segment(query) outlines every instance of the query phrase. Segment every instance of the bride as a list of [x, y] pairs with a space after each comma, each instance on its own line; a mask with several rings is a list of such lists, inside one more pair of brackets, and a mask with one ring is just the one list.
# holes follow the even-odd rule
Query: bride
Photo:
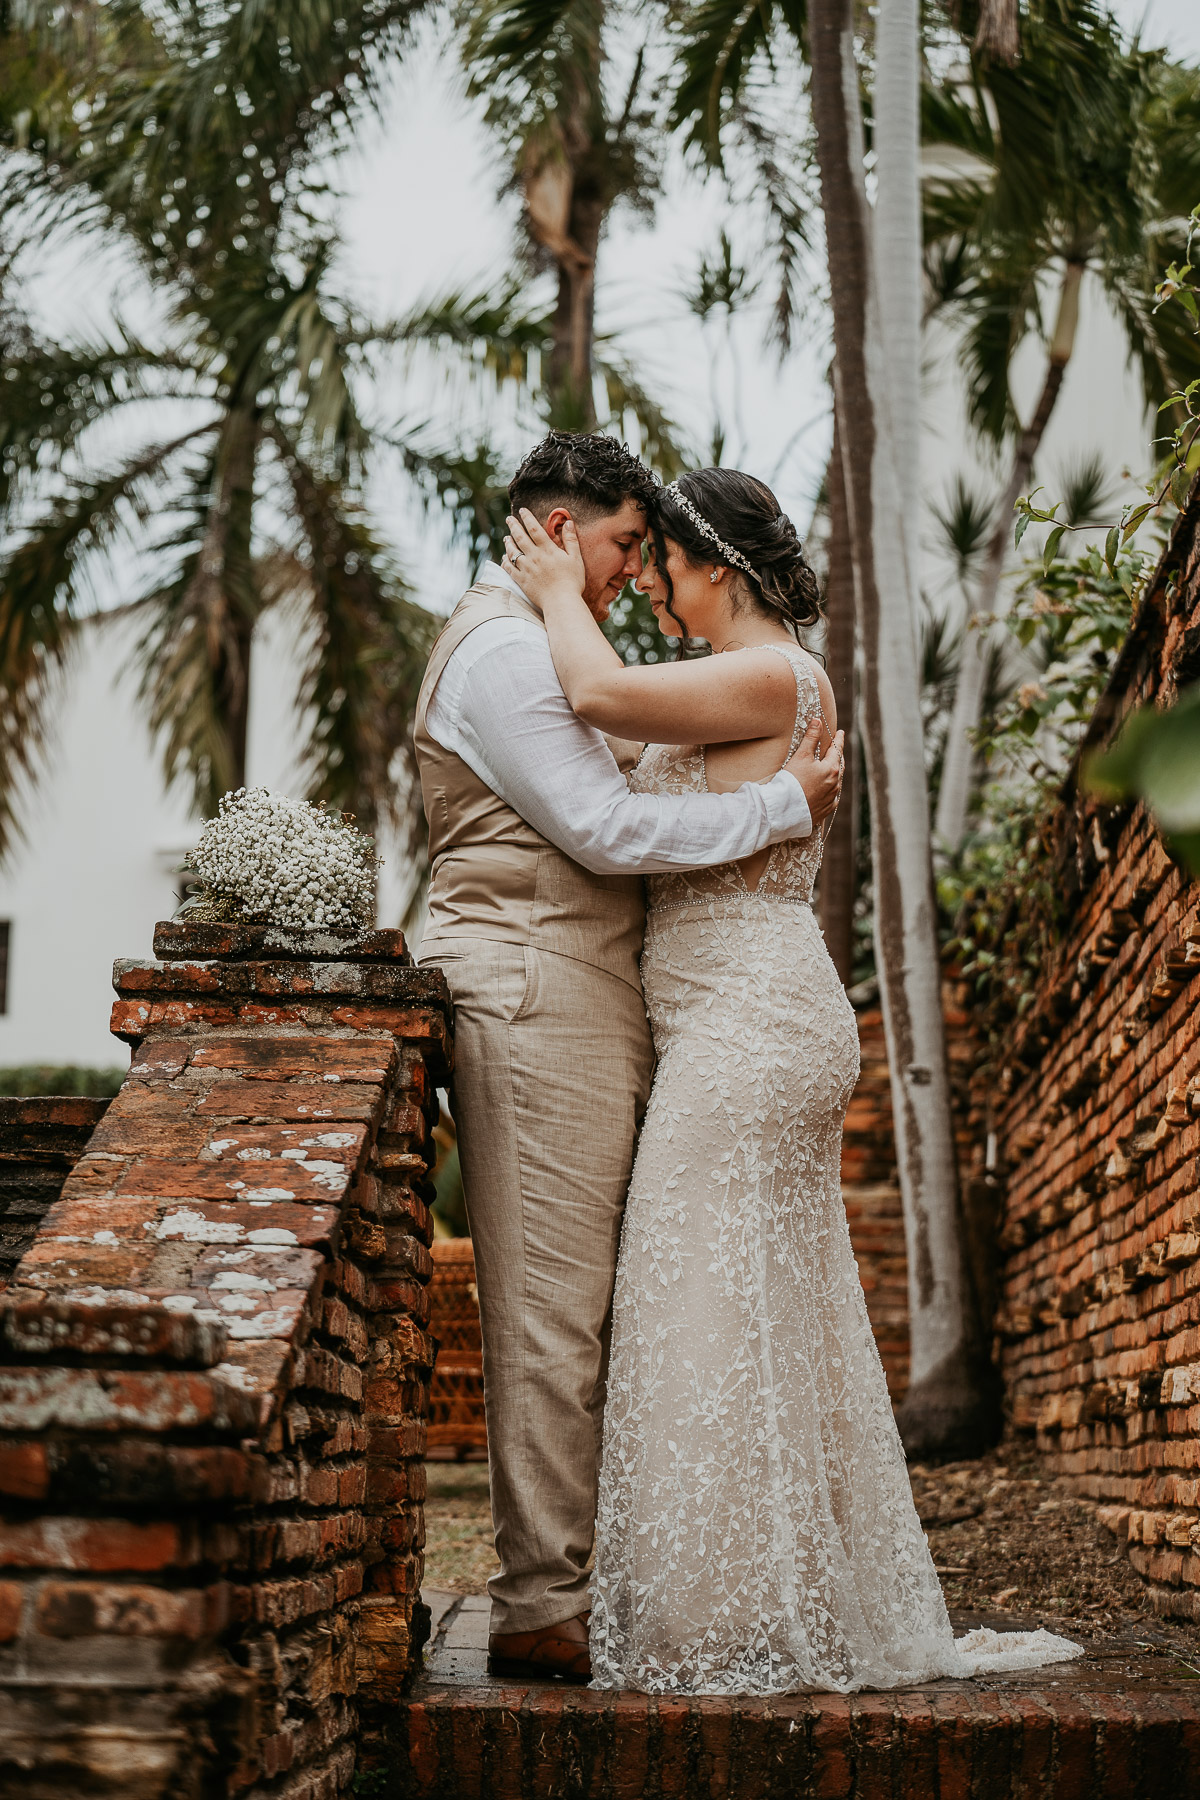
[[[974, 1632], [956, 1643], [917, 1514], [853, 1255], [840, 1190], [841, 1125], [859, 1067], [856, 1023], [810, 907], [822, 842], [818, 837], [781, 843], [736, 865], [650, 877], [642, 977], [658, 1064], [629, 1190], [615, 1287], [590, 1630], [595, 1685], [660, 1693], [772, 1694], [808, 1687], [842, 1692], [1035, 1665], [1078, 1653], [1052, 1634]], [[579, 716], [608, 733], [649, 743], [630, 781], [639, 792], [727, 791], [780, 770], [818, 711], [831, 738], [837, 726], [831, 683], [794, 635], [818, 619], [818, 589], [793, 526], [763, 483], [731, 469], [689, 473], [662, 491], [639, 583], [665, 631], [710, 644], [711, 657], [626, 668], [582, 601], [583, 568], [570, 524], [560, 550], [528, 511], [510, 520], [505, 566], [543, 613], [562, 687]]]

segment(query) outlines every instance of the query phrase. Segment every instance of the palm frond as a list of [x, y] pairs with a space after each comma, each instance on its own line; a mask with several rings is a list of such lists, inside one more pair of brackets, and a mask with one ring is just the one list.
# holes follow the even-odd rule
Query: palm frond
[[[1123, 315], [1150, 394], [1157, 398], [1177, 384], [1189, 346], [1143, 300], [1154, 281], [1150, 251], [1167, 249], [1157, 235], [1168, 190], [1178, 199], [1200, 162], [1191, 126], [1200, 119], [1200, 78], [1122, 41], [1106, 9], [1089, 0], [1049, 0], [1021, 16], [1022, 58], [1013, 66], [974, 56], [969, 80], [927, 85], [923, 100], [923, 138], [961, 164], [961, 176], [940, 171], [925, 192], [926, 266], [936, 301], [965, 320], [964, 351], [971, 421], [995, 442], [1017, 426], [1007, 372], [1020, 342], [1043, 329], [1038, 299], [1038, 282], [1068, 260], [1096, 273]], [[978, 13], [976, 0], [964, 0], [955, 16], [968, 37]], [[1184, 180], [1173, 184], [1166, 172], [1168, 163]]]
[[312, 651], [301, 682], [300, 704], [313, 712], [316, 723], [307, 748], [309, 796], [354, 814], [368, 831], [386, 821], [410, 836], [416, 827], [411, 724], [421, 678], [437, 626], [432, 616], [410, 599], [407, 587], [360, 516], [336, 485], [322, 479], [277, 427], [271, 434], [290, 487], [293, 513], [301, 533], [300, 560], [306, 570], [308, 611], [313, 630]]
[[812, 244], [809, 220], [818, 210], [807, 134], [790, 143], [778, 120], [761, 117], [751, 76], [757, 68], [778, 83], [784, 58], [797, 61], [794, 77], [798, 87], [803, 83], [802, 61], [807, 29], [807, 0], [699, 0], [678, 22], [683, 44], [676, 58], [681, 71], [672, 98], [671, 121], [710, 167], [728, 173], [733, 166], [729, 154], [735, 146], [753, 173], [752, 202], [766, 211], [768, 247], [778, 281], [769, 336], [782, 352], [789, 350], [794, 322], [801, 309], [802, 255]]
[[57, 142], [56, 122], [68, 111], [79, 67], [94, 58], [97, 35], [105, 29], [104, 7], [93, 3], [44, 8], [25, 0], [9, 0], [0, 13], [0, 142], [20, 151], [33, 138], [48, 137]]
[[[346, 144], [354, 118], [378, 97], [386, 53], [399, 45], [421, 0], [280, 0], [225, 7], [200, 7], [174, 0], [152, 9], [135, 0], [111, 0], [94, 11], [103, 19], [89, 56], [80, 58], [52, 131], [32, 145], [46, 160], [46, 193], [94, 196], [102, 218], [120, 221], [154, 271], [205, 285], [205, 276], [277, 241], [285, 215], [294, 214], [315, 160]], [[27, 0], [22, 14], [32, 42], [51, 42], [61, 10], [49, 0]]]
[[385, 440], [400, 455], [404, 468], [415, 483], [427, 508], [440, 507], [450, 521], [452, 538], [470, 549], [476, 557], [501, 555], [508, 505], [508, 491], [503, 462], [493, 446], [482, 440], [470, 450], [441, 447], [430, 441], [431, 426], [427, 423], [390, 433]]
[[212, 453], [193, 473], [183, 508], [183, 522], [159, 548], [178, 557], [175, 574], [150, 597], [155, 615], [139, 646], [143, 700], [147, 703], [151, 732], [161, 744], [164, 779], [169, 786], [180, 775], [188, 780], [197, 812], [212, 817], [222, 794], [244, 781], [251, 636], [261, 605], [251, 551], [254, 477], [260, 426], [252, 413], [228, 413]]
[[96, 479], [71, 481], [6, 558], [0, 572], [0, 858], [9, 853], [19, 832], [15, 808], [18, 782], [32, 773], [43, 736], [46, 700], [72, 638], [81, 612], [80, 569], [91, 554], [105, 549], [121, 531], [129, 515], [143, 522], [154, 508], [161, 471], [168, 460], [209, 426], [143, 451], [113, 471]]
[[170, 392], [163, 361], [130, 334], [120, 333], [112, 343], [55, 345], [45, 342], [20, 316], [0, 311], [0, 376], [4, 406], [0, 413], [0, 510], [8, 504], [14, 481], [61, 466], [64, 456], [75, 448], [81, 434], [104, 414], [130, 401], [164, 397]]
[[1062, 496], [1063, 518], [1073, 528], [1098, 523], [1113, 505], [1114, 493], [1109, 467], [1104, 457], [1098, 451], [1079, 456], [1060, 470], [1054, 491]]
[[919, 633], [919, 658], [921, 689], [925, 701], [940, 710], [946, 706], [952, 698], [961, 657], [962, 632], [943, 611], [936, 610], [923, 600], [921, 609]]
[[484, 0], [463, 9], [463, 62], [470, 72], [469, 93], [487, 98], [486, 117], [513, 149], [541, 141], [542, 154], [553, 154], [558, 134], [571, 118], [585, 122], [593, 137], [603, 130], [604, 0]]
[[425, 301], [407, 314], [364, 333], [363, 341], [371, 345], [458, 350], [499, 382], [530, 384], [532, 359], [540, 359], [550, 347], [551, 318], [544, 306], [538, 303], [523, 280], [514, 275], [493, 286], [472, 292], [458, 288]]
[[[975, 79], [923, 83], [921, 93], [921, 136], [924, 144], [955, 152], [961, 167], [977, 163], [994, 170], [998, 152], [998, 139], [981, 83]], [[954, 182], [951, 191], [959, 185]]]
[[303, 282], [288, 302], [277, 326], [263, 345], [276, 345], [273, 357], [286, 359], [294, 370], [301, 437], [308, 448], [324, 462], [330, 462], [340, 477], [362, 474], [369, 438], [353, 395], [352, 370], [361, 348], [352, 324], [334, 319], [321, 291], [329, 253], [325, 249], [305, 271]]
[[1156, 70], [1153, 97], [1147, 113], [1147, 128], [1153, 145], [1157, 171], [1154, 189], [1165, 219], [1186, 219], [1200, 194], [1200, 88], [1195, 69], [1162, 62]]
[[805, 279], [805, 254], [815, 247], [810, 221], [819, 216], [820, 204], [809, 136], [790, 142], [776, 124], [766, 124], [751, 107], [739, 103], [732, 110], [729, 135], [741, 148], [753, 172], [753, 201], [767, 213], [766, 251], [775, 273], [776, 289], [768, 338], [782, 356], [790, 350], [794, 325], [813, 296], [812, 282]]
[[672, 115], [674, 124], [685, 129], [687, 141], [715, 167], [723, 162], [722, 132], [731, 112], [742, 101], [753, 66], [759, 60], [769, 67], [777, 35], [790, 37], [796, 45], [803, 46], [807, 27], [807, 0], [703, 0], [684, 16], [679, 61], [682, 72], [673, 98]]
[[1175, 239], [1154, 260], [1153, 271], [1109, 269], [1105, 286], [1126, 333], [1132, 355], [1139, 369], [1147, 399], [1154, 406], [1160, 405], [1170, 395], [1200, 375], [1200, 343], [1181, 308], [1154, 309], [1150, 294], [1159, 270], [1172, 260], [1181, 260], [1186, 233], [1182, 221]]
[[614, 423], [624, 428], [624, 421], [630, 416], [636, 423], [641, 441], [639, 455], [666, 481], [672, 480], [689, 464], [686, 452], [679, 439], [677, 426], [644, 387], [630, 364], [602, 339], [598, 344], [595, 362], [596, 372], [603, 386]]
[[978, 492], [960, 473], [954, 478], [946, 503], [940, 506], [936, 504], [930, 507], [939, 530], [940, 546], [954, 561], [959, 580], [965, 582], [988, 541], [994, 525], [994, 505], [991, 499]]
[[703, 322], [720, 313], [731, 314], [753, 296], [756, 285], [747, 267], [735, 259], [731, 241], [726, 230], [721, 229], [715, 255], [702, 254], [693, 282], [685, 289], [683, 297], [690, 311]]
[[999, 444], [1014, 428], [1018, 419], [1011, 390], [1011, 366], [1017, 347], [1030, 330], [1040, 330], [1041, 320], [1036, 283], [1036, 268], [1000, 264], [993, 272], [973, 282], [963, 301], [969, 322], [962, 341], [961, 359], [967, 382], [967, 409], [970, 422], [986, 437]]

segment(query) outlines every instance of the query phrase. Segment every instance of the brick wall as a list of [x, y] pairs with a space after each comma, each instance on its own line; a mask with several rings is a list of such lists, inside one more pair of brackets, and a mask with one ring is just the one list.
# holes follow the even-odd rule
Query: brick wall
[[[847, 1112], [841, 1166], [843, 1199], [868, 1311], [893, 1402], [899, 1402], [907, 1391], [909, 1363], [907, 1261], [902, 1208], [896, 1161], [888, 1067], [882, 1012], [873, 1002], [856, 1007], [862, 1069]], [[964, 984], [952, 972], [943, 983], [943, 1008], [946, 1020], [952, 1096], [960, 1158], [965, 1167], [972, 1141], [969, 1115], [971, 1078], [978, 1055], [978, 1045]], [[969, 1251], [985, 1314], [989, 1317], [994, 1305], [994, 1272], [990, 1258], [994, 1235], [992, 1182], [984, 1180], [965, 1184], [963, 1198]]]
[[882, 1014], [876, 1005], [857, 1008], [862, 1071], [848, 1108], [843, 1141], [841, 1170], [843, 1199], [870, 1319], [893, 1401], [901, 1400], [907, 1388], [909, 1359], [906, 1250], [893, 1135], [891, 1101]]
[[[1004, 1180], [997, 1328], [1012, 1420], [1033, 1431], [1053, 1466], [1099, 1504], [1165, 1613], [1200, 1619], [1200, 981], [1200, 888], [1166, 852], [1143, 808], [1104, 809], [1069, 786], [1057, 821], [1060, 874], [1072, 924], [1042, 970], [1034, 1005], [977, 1083], [971, 1168], [982, 1179], [987, 1135], [993, 1133], [996, 1171]], [[1092, 729], [1092, 743], [1104, 742], [1133, 704], [1171, 702], [1179, 686], [1200, 676], [1200, 499], [1179, 525]]]
[[487, 1439], [482, 1370], [482, 1345], [472, 1241], [468, 1237], [438, 1240], [431, 1246], [434, 1266], [430, 1287], [430, 1330], [439, 1350], [431, 1385], [427, 1451], [432, 1458], [458, 1458], [486, 1453]]
[[4, 1291], [48, 1208], [58, 1198], [64, 1182], [110, 1102], [105, 1099], [45, 1097], [20, 1098], [0, 1097], [0, 1294]]
[[134, 1047], [130, 1074], [40, 1224], [0, 1305], [0, 1787], [5, 1796], [122, 1796], [124, 1800], [246, 1795], [262, 1800], [325, 1800], [349, 1791], [356, 1733], [391, 1706], [412, 1669], [427, 1618], [420, 1604], [424, 1430], [432, 1347], [427, 1331], [429, 1133], [446, 1068], [448, 997], [440, 975], [414, 970], [397, 932], [344, 940], [207, 926], [158, 930], [155, 961], [118, 964], [113, 1029]]

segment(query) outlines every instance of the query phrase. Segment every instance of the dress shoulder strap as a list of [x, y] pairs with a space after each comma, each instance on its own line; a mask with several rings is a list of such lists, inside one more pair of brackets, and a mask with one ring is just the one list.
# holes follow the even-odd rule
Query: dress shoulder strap
[[790, 746], [783, 767], [797, 749], [804, 733], [815, 712], [821, 711], [819, 690], [807, 657], [802, 650], [772, 643], [756, 646], [782, 655], [791, 667], [796, 681], [797, 695], [796, 714]]

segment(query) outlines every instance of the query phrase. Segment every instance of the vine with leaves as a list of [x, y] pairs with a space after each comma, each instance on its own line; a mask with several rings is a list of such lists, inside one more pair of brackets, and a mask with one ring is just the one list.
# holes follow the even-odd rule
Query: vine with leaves
[[[1062, 548], [1085, 525], [1058, 517], [1063, 503], [1038, 507], [1035, 494], [1017, 501], [1016, 543], [1034, 524], [1050, 527], [1039, 558], [1029, 561], [1006, 625], [1037, 672], [1019, 686], [976, 742], [994, 778], [983, 790], [978, 826], [938, 882], [938, 895], [948, 952], [973, 984], [984, 1027], [993, 1043], [1031, 1006], [1045, 960], [1065, 931], [1072, 906], [1062, 876], [1060, 818], [1064, 777], [1079, 757], [1091, 720], [1161, 555], [1171, 522], [1186, 504], [1200, 463], [1200, 377], [1168, 397], [1158, 411], [1174, 413], [1174, 424], [1146, 500], [1130, 504], [1106, 533], [1103, 547], [1085, 547], [1068, 559]], [[1168, 711], [1135, 713], [1111, 752], [1082, 762], [1081, 783], [1111, 801], [1138, 794], [1148, 801], [1175, 850], [1200, 871], [1200, 818], [1190, 816], [1200, 805], [1200, 690], [1190, 690]], [[1185, 259], [1171, 265], [1156, 290], [1156, 306], [1180, 304], [1200, 338], [1200, 285], [1191, 255], [1200, 235], [1199, 206], [1191, 214]], [[1143, 546], [1136, 541], [1147, 528], [1154, 534]]]
[[[1200, 461], [1200, 377], [1168, 395], [1158, 408], [1158, 415], [1175, 414], [1174, 430], [1164, 444], [1159, 470], [1148, 490], [1150, 498], [1125, 507], [1119, 522], [1109, 527], [1102, 556], [1110, 576], [1116, 577], [1119, 565], [1130, 598], [1144, 569], [1145, 557], [1121, 555], [1147, 521], [1175, 514], [1185, 506]], [[1192, 321], [1194, 334], [1200, 339], [1200, 288], [1192, 260], [1193, 248], [1200, 236], [1200, 205], [1191, 212], [1184, 262], [1171, 264], [1155, 291], [1155, 311], [1172, 302], [1181, 306]], [[1048, 574], [1057, 559], [1066, 535], [1086, 528], [1084, 524], [1058, 520], [1061, 501], [1047, 509], [1034, 506], [1032, 495], [1018, 499], [1015, 541], [1018, 547], [1031, 523], [1050, 526], [1042, 552], [1043, 568]]]

